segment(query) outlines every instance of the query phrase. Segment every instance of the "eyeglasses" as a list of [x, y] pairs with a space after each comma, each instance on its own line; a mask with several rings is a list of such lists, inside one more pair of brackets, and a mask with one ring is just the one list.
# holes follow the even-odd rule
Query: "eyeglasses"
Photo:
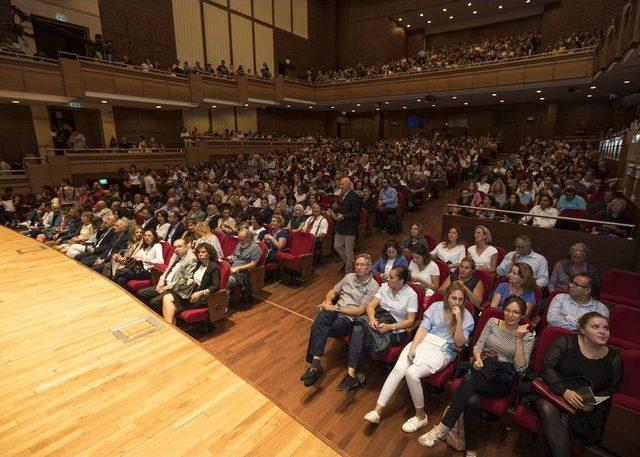
[[504, 314], [519, 315], [523, 314], [518, 310], [515, 310], [505, 309], [504, 312]]
[[588, 290], [589, 286], [587, 286], [575, 283], [576, 282], [572, 282], [568, 285], [571, 287], [580, 287]]

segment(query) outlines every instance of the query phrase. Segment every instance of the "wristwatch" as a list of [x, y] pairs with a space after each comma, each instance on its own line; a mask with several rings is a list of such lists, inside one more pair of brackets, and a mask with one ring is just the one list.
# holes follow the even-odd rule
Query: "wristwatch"
[[341, 311], [341, 306], [340, 304], [336, 304], [335, 307], [336, 307], [336, 311], [339, 312]]

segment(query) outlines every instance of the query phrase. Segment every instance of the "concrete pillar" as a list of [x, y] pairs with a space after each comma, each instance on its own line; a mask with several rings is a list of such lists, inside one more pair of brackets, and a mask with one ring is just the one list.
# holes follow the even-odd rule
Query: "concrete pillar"
[[104, 144], [103, 147], [107, 147], [112, 137], [117, 137], [113, 112], [113, 107], [108, 105], [100, 106], [100, 119], [102, 132], [102, 136], [104, 140]]

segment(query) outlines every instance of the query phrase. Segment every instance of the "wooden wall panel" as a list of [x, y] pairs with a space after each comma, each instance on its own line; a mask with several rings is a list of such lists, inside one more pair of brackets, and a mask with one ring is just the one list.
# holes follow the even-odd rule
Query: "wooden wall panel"
[[498, 74], [498, 85], [504, 85], [521, 84], [524, 82], [524, 78], [525, 70], [521, 68], [516, 68], [514, 69], [507, 69], [501, 70]]
[[226, 129], [231, 130], [235, 130], [236, 126], [234, 108], [227, 108], [225, 109], [215, 109], [211, 111], [212, 117], [212, 127], [214, 131], [222, 132]]
[[293, 21], [292, 28], [292, 32], [296, 35], [300, 36], [307, 39], [309, 35], [308, 30], [308, 9], [307, 0], [292, 0], [292, 17]]
[[38, 147], [31, 111], [29, 106], [21, 106], [0, 104], [0, 157], [8, 163], [17, 162], [21, 162], [23, 156], [29, 153], [35, 156], [39, 156]]
[[204, 62], [203, 37], [200, 4], [199, 0], [172, 0], [175, 38], [177, 57], [181, 62], [188, 61], [192, 67], [196, 61]]
[[187, 109], [183, 110], [183, 122], [184, 126], [190, 131], [192, 131], [194, 127], [197, 127], [199, 131], [203, 133], [208, 131], [210, 127], [209, 112], [209, 107], [200, 107], [198, 108]]
[[236, 110], [237, 120], [238, 126], [238, 130], [242, 132], [254, 132], [258, 130], [257, 123], [257, 112], [256, 108], [252, 108], [238, 107]]
[[246, 68], [252, 68], [254, 61], [252, 31], [252, 24], [250, 20], [232, 13], [231, 18], [231, 31], [233, 55], [233, 63], [237, 69], [238, 65], [242, 65]]
[[262, 68], [262, 63], [266, 62], [273, 73], [275, 72], [274, 49], [274, 32], [272, 28], [255, 23], [254, 22], [255, 36], [255, 46], [256, 68]]
[[163, 144], [166, 147], [177, 147], [182, 146], [179, 137], [179, 132], [183, 126], [182, 111], [178, 110], [171, 111], [165, 110], [150, 110], [119, 107], [114, 107], [114, 120], [117, 134], [119, 138], [125, 136], [129, 138], [136, 138], [142, 135], [148, 139], [152, 137]]
[[268, 0], [253, 0], [254, 18], [266, 23], [271, 24], [273, 23], [273, 6], [272, 1]]
[[283, 30], [290, 32], [292, 31], [291, 14], [291, 0], [274, 0], [274, 12], [275, 26]]
[[228, 65], [231, 62], [230, 53], [229, 26], [228, 21], [228, 15], [227, 11], [205, 3], [204, 6], [204, 19], [207, 54], [207, 61], [215, 67], [217, 67], [221, 60], [225, 60]]
[[252, 0], [229, 0], [229, 7], [233, 10], [239, 12], [248, 16], [251, 16]]
[[543, 81], [548, 81], [553, 79], [554, 71], [554, 62], [549, 62], [547, 63], [534, 64], [527, 66], [525, 74], [525, 83], [531, 83]]

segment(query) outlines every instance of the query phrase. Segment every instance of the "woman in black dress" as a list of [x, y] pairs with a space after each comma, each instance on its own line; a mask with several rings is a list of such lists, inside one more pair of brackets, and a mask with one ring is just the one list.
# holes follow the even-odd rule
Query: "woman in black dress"
[[542, 432], [539, 436], [538, 445], [544, 448], [549, 447], [554, 457], [569, 457], [570, 453], [569, 449], [570, 437], [586, 446], [593, 444], [599, 439], [604, 425], [605, 401], [595, 406], [584, 405], [582, 397], [575, 391], [589, 384], [595, 396], [612, 396], [622, 383], [622, 362], [620, 354], [607, 346], [610, 333], [607, 318], [596, 312], [588, 312], [579, 319], [578, 334], [562, 335], [552, 342], [544, 355], [541, 376], [555, 394], [562, 396], [578, 412], [568, 416], [568, 421], [564, 420], [562, 411], [550, 402], [540, 397], [535, 397], [534, 404], [542, 422]]

